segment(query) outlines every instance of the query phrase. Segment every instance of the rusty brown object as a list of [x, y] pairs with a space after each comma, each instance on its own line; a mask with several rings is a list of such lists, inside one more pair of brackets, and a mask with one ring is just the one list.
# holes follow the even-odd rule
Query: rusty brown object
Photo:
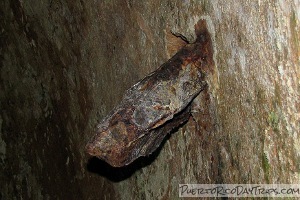
[[121, 167], [129, 164], [139, 157], [148, 155], [157, 149], [167, 134], [173, 129], [187, 121], [190, 115], [190, 105], [192, 101], [203, 89], [206, 84], [204, 79], [206, 74], [212, 70], [214, 63], [212, 58], [213, 54], [211, 43], [211, 39], [204, 20], [200, 20], [195, 26], [195, 30], [197, 35], [197, 39], [195, 43], [186, 45], [169, 60], [152, 73], [126, 91], [125, 95], [119, 105], [112, 110], [109, 115], [104, 118], [97, 131], [86, 147], [88, 153], [105, 161], [115, 167]]

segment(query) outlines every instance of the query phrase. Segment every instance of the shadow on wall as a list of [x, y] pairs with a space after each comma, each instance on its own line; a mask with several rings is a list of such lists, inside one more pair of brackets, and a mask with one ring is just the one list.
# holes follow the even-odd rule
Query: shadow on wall
[[149, 156], [145, 157], [141, 157], [136, 160], [132, 163], [126, 166], [122, 167], [113, 167], [104, 161], [97, 158], [98, 157], [93, 157], [88, 160], [87, 166], [87, 170], [93, 173], [97, 174], [106, 178], [114, 182], [119, 182], [124, 180], [128, 178], [138, 170], [142, 168], [151, 164], [156, 158], [161, 150], [163, 145], [161, 145], [159, 149], [154, 152]]
[[172, 134], [177, 132], [184, 124], [175, 129], [169, 134], [165, 137], [161, 145], [150, 155], [145, 157], [141, 157], [136, 160], [130, 164], [126, 166], [122, 167], [113, 167], [104, 161], [99, 159], [95, 157], [91, 157], [88, 161], [87, 166], [87, 170], [92, 173], [97, 174], [110, 180], [114, 182], [119, 182], [124, 180], [128, 178], [132, 175], [137, 171], [149, 165], [154, 162], [154, 161], [158, 156], [163, 147], [166, 142], [171, 136]]

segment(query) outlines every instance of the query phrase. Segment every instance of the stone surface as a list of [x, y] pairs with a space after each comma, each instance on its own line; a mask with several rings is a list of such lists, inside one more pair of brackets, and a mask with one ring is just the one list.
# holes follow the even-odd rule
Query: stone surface
[[125, 93], [121, 101], [102, 121], [97, 127], [97, 130], [86, 146], [87, 153], [105, 161], [114, 167], [122, 167], [131, 163], [141, 156], [148, 156], [154, 152], [160, 145], [164, 139], [171, 131], [176, 129], [188, 121], [191, 114], [191, 106], [196, 96], [207, 87], [205, 77], [210, 76], [214, 69], [213, 52], [212, 44], [205, 20], [199, 20], [195, 26], [195, 30], [197, 34], [197, 42], [185, 45], [171, 58], [163, 64], [156, 70], [131, 87]]
[[[254, 1], [185, 0], [141, 1], [130, 0], [100, 1], [44, 1], [39, 3], [32, 1], [0, 1], [0, 131], [0, 190], [2, 199], [178, 199], [178, 183], [299, 183], [300, 159], [300, 97], [300, 58], [299, 35], [300, 5], [298, 0]], [[190, 42], [195, 40], [193, 25], [200, 19], [206, 19], [214, 44], [215, 74], [208, 79], [209, 88], [197, 98], [192, 112], [194, 118], [167, 139], [157, 152], [133, 166], [114, 169], [99, 160], [90, 158], [84, 151], [85, 142], [94, 133], [96, 124], [120, 101], [126, 89], [165, 62], [174, 52], [172, 42], [178, 44], [170, 32]]]

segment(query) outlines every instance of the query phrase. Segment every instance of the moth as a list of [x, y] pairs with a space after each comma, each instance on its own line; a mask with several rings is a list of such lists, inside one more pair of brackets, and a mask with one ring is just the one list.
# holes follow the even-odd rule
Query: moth
[[175, 128], [186, 122], [190, 118], [191, 103], [196, 96], [203, 90], [206, 85], [205, 77], [207, 73], [211, 71], [214, 63], [212, 57], [213, 53], [210, 35], [207, 29], [205, 20], [200, 20], [195, 26], [195, 30], [197, 38], [194, 43], [186, 45], [181, 49], [170, 59], [153, 72], [127, 90], [121, 101], [102, 121], [97, 127], [96, 133], [90, 140], [86, 146], [87, 153], [103, 160], [115, 167], [121, 167], [130, 164], [139, 157], [149, 155], [157, 149], [167, 134]]

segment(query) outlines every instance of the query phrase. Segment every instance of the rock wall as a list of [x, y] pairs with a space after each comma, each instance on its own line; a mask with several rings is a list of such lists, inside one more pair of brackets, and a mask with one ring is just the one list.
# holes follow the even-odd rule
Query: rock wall
[[[300, 4], [298, 0], [254, 1], [185, 0], [139, 1], [132, 0], [68, 1], [49, 1], [38, 2], [31, 1], [5, 0], [0, 2], [0, 132], [0, 170], [1, 199], [178, 199], [178, 183], [299, 183], [300, 161], [300, 98], [300, 36], [299, 32]], [[196, 98], [191, 119], [168, 138], [156, 153], [132, 166], [114, 169], [99, 160], [91, 158], [84, 153], [84, 145], [95, 129], [96, 125], [120, 100], [125, 90], [169, 59], [183, 43], [173, 35], [184, 37], [189, 42], [195, 41], [194, 26], [199, 19], [206, 19], [213, 41], [214, 49], [215, 71], [208, 78], [209, 87]]]

